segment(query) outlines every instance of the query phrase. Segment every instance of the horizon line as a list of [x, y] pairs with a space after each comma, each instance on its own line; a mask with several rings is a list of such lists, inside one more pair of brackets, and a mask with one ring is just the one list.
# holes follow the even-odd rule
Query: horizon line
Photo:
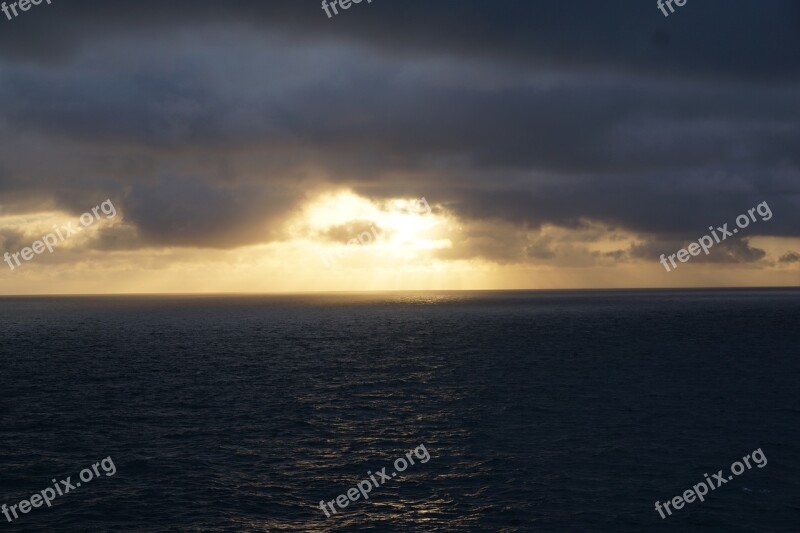
[[357, 291], [307, 291], [285, 292], [189, 292], [115, 293], [66, 293], [44, 294], [0, 294], [0, 298], [70, 297], [113, 297], [196, 296], [201, 297], [222, 296], [288, 296], [382, 294], [391, 293], [461, 293], [490, 292], [595, 292], [630, 291], [682, 291], [757, 290], [792, 290], [800, 289], [800, 285], [791, 285], [783, 286], [726, 286], [704, 287], [634, 287], [622, 288], [604, 287], [592, 288], [504, 289], [404, 289]]

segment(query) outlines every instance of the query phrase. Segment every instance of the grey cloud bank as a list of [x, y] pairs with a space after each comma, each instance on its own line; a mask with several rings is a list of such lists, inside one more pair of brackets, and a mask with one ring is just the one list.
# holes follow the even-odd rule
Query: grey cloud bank
[[[655, 245], [690, 237], [709, 220], [725, 220], [744, 205], [763, 200], [783, 215], [763, 228], [770, 236], [798, 236], [800, 105], [798, 95], [800, 39], [792, 23], [800, 13], [797, 3], [694, 2], [690, 13], [668, 22], [648, 3], [634, 6], [577, 1], [566, 4], [374, 2], [369, 9], [351, 10], [334, 24], [319, 15], [319, 4], [291, 2], [196, 2], [189, 8], [174, 1], [59, 3], [33, 17], [19, 18], [0, 37], [0, 138], [0, 195], [27, 209], [54, 204], [79, 214], [81, 198], [101, 190], [119, 192], [120, 207], [139, 231], [136, 245], [230, 247], [281, 239], [278, 221], [300, 205], [309, 189], [346, 186], [377, 200], [423, 188], [459, 217], [485, 225], [509, 223], [534, 230], [546, 224], [577, 228], [587, 219], [634, 231]], [[446, 24], [458, 13], [459, 25]]]

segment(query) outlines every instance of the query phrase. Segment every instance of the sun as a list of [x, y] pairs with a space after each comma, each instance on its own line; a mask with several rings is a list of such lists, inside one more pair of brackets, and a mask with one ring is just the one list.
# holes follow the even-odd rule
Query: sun
[[364, 253], [415, 256], [424, 252], [448, 247], [452, 245], [443, 233], [447, 220], [447, 214], [434, 211], [426, 198], [393, 198], [381, 201], [374, 201], [348, 191], [318, 196], [306, 205], [298, 220], [294, 222], [292, 231], [298, 238], [302, 232], [319, 246], [339, 253], [343, 247], [357, 247], [356, 254], [363, 257]]

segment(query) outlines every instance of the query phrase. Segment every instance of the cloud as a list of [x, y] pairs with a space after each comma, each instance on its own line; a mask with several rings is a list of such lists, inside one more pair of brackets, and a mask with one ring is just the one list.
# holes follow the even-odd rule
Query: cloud
[[[113, 2], [85, 0], [78, 2], [56, 2], [50, 6], [37, 8], [7, 23], [0, 37], [0, 50], [9, 60], [49, 62], [66, 61], [83, 48], [119, 38], [145, 39], [164, 34], [214, 27], [250, 28], [262, 34], [283, 31], [300, 42], [346, 41], [388, 55], [424, 56], [443, 55], [505, 61], [534, 66], [603, 69], [727, 79], [798, 79], [795, 53], [800, 42], [794, 23], [800, 13], [800, 7], [791, 0], [755, 3], [744, 0], [711, 0], [695, 3], [666, 20], [652, 3], [599, 3], [592, 0], [574, 0], [567, 5], [516, 2], [501, 6], [490, 0], [444, 0], [434, 3], [421, 0], [373, 2], [328, 20], [317, 2], [230, 0], [223, 3], [210, 0], [195, 0], [190, 5], [174, 0], [117, 0]], [[761, 37], [749, 40], [740, 36], [743, 32]]]
[[[44, 5], [4, 24], [0, 43], [0, 196], [8, 213], [59, 211], [76, 214], [110, 196], [124, 215], [127, 227], [104, 230], [93, 246], [107, 250], [159, 247], [230, 248], [285, 239], [283, 224], [316, 192], [347, 187], [378, 202], [397, 196], [425, 196], [443, 207], [464, 227], [452, 233], [452, 248], [437, 252], [441, 259], [483, 258], [500, 263], [535, 261], [569, 264], [647, 258], [676, 249], [766, 199], [776, 216], [749, 228], [753, 235], [797, 236], [800, 225], [800, 101], [797, 96], [800, 73], [795, 67], [800, 38], [794, 27], [800, 8], [796, 2], [707, 2], [688, 5], [667, 20], [652, 4], [528, 3], [377, 1], [328, 20], [315, 2], [250, 2], [88, 1]], [[584, 239], [591, 225], [635, 235], [641, 241], [630, 248], [593, 249]], [[755, 264], [765, 253], [741, 240], [716, 247], [707, 261]], [[537, 232], [549, 226], [570, 230], [567, 242]], [[354, 228], [344, 225], [323, 238], [339, 237]]]
[[194, 177], [169, 175], [154, 183], [134, 186], [124, 200], [126, 220], [137, 227], [140, 235], [148, 242], [162, 245], [195, 246], [221, 248], [232, 248], [243, 245], [276, 240], [282, 234], [280, 222], [293, 209], [296, 199], [267, 193], [264, 189], [255, 186], [238, 184], [221, 185], [208, 183]]
[[[759, 262], [766, 257], [766, 251], [750, 245], [748, 239], [741, 239], [728, 239], [719, 243], [715, 243], [707, 255], [701, 251], [700, 255], [691, 257], [691, 263], [716, 263], [743, 264]], [[657, 261], [662, 254], [667, 255], [676, 254], [678, 250], [687, 248], [692, 241], [677, 240], [659, 241], [650, 240], [643, 243], [634, 244], [630, 250], [630, 254], [634, 257], [648, 260]]]
[[25, 242], [25, 236], [23, 232], [18, 230], [5, 228], [5, 229], [0, 230], [0, 252], [4, 253], [8, 252], [9, 253], [15, 252], [28, 244], [23, 244]]
[[[338, 244], [347, 244], [351, 239], [356, 239], [365, 232], [371, 235], [372, 228], [374, 227], [377, 234], [382, 237], [389, 237], [393, 233], [383, 228], [375, 221], [363, 220], [347, 222], [346, 224], [336, 225], [316, 234], [315, 237], [320, 240]], [[374, 239], [370, 235], [369, 239]]]

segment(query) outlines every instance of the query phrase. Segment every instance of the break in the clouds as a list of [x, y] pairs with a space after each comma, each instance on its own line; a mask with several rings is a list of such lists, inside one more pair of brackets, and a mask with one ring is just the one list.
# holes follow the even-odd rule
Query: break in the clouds
[[[292, 237], [286, 223], [316, 194], [346, 189], [378, 203], [396, 197], [425, 197], [459, 224], [435, 256], [443, 260], [480, 258], [486, 261], [578, 265], [647, 260], [673, 250], [762, 201], [769, 202], [775, 218], [757, 227], [757, 237], [800, 238], [800, 5], [793, 1], [695, 1], [667, 20], [650, 2], [374, 1], [329, 20], [314, 0], [208, 1], [59, 1], [2, 24], [0, 35], [0, 214], [19, 216], [44, 211], [78, 214], [97, 198], [112, 197], [125, 219], [87, 245], [109, 250], [184, 247], [226, 249], [284, 241]], [[764, 250], [741, 240], [720, 249], [713, 262], [756, 263], [767, 258]], [[3, 230], [4, 249], [20, 243], [22, 227]], [[796, 263], [793, 253], [784, 249], [773, 261]], [[349, 225], [343, 220], [326, 237]]]

